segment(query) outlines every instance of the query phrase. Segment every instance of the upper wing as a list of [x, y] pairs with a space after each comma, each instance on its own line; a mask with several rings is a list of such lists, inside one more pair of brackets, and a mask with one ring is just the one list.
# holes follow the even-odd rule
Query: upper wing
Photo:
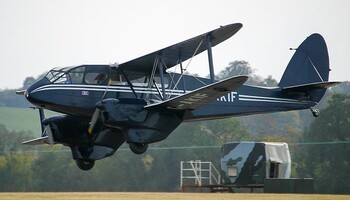
[[152, 104], [145, 106], [145, 108], [150, 108], [159, 109], [163, 108], [181, 110], [193, 110], [198, 108], [228, 93], [229, 92], [234, 90], [242, 85], [248, 78], [247, 76], [236, 76], [205, 86], [180, 96], [158, 103]]
[[[119, 64], [119, 68], [123, 70], [140, 72], [151, 73], [156, 57], [160, 55], [165, 65], [166, 66], [162, 65], [164, 69], [173, 67], [179, 63], [179, 60], [184, 61], [206, 50], [207, 50], [207, 46], [205, 38], [210, 35], [211, 45], [213, 47], [229, 38], [241, 29], [242, 24], [238, 23], [233, 24], [227, 25], [214, 30], [184, 41], [143, 56], [121, 64]], [[199, 49], [196, 51], [197, 47]]]

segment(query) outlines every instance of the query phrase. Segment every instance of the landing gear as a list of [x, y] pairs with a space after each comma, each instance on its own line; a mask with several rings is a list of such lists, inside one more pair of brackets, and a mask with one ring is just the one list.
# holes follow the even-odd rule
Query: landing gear
[[142, 154], [147, 151], [148, 147], [148, 144], [136, 143], [129, 143], [129, 147], [132, 152], [136, 154]]
[[82, 170], [87, 171], [93, 168], [94, 164], [95, 164], [95, 160], [79, 159], [77, 159], [75, 160], [78, 167]]
[[314, 117], [318, 117], [320, 113], [319, 110], [312, 107], [310, 109]]

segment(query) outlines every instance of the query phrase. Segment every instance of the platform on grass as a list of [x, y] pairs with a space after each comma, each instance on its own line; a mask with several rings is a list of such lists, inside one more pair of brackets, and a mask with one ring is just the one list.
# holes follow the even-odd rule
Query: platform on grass
[[265, 185], [261, 184], [257, 184], [239, 185], [222, 185], [218, 184], [214, 185], [207, 185], [189, 184], [183, 184], [181, 188], [181, 192], [185, 192], [189, 189], [195, 189], [200, 191], [201, 192], [221, 193], [232, 193], [236, 192], [233, 190], [235, 189], [241, 188], [250, 189], [251, 194], [253, 191], [254, 193], [254, 189], [263, 189]]

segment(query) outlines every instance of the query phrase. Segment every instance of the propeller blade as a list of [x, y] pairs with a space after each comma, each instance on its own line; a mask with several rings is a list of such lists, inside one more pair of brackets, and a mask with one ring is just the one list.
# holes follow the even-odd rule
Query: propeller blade
[[90, 125], [88, 129], [88, 133], [91, 134], [92, 134], [94, 128], [96, 124], [100, 114], [101, 110], [100, 111], [99, 107], [101, 104], [101, 103], [105, 97], [106, 93], [107, 94], [109, 87], [112, 82], [112, 79], [109, 79], [108, 82], [106, 89], [103, 94], [101, 98], [101, 102], [99, 102], [97, 103], [95, 112], [94, 112], [91, 120]]
[[54, 145], [54, 141], [52, 131], [50, 125], [48, 125], [50, 124], [46, 125], [44, 130], [46, 135], [47, 137], [48, 135], [48, 141], [50, 145]]
[[108, 91], [110, 84], [111, 86], [112, 80], [113, 79], [109, 79], [108, 82], [106, 89], [103, 94], [101, 98], [101, 102], [103, 100], [105, 96]]
[[88, 133], [91, 134], [92, 134], [94, 128], [97, 122], [98, 118], [100, 114], [100, 109], [98, 108], [97, 107], [92, 117], [90, 125], [88, 129]]

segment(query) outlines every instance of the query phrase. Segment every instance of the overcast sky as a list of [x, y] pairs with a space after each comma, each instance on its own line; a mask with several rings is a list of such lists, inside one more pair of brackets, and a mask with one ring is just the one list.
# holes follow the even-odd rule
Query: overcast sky
[[[200, 0], [196, 1], [186, 0], [145, 0], [141, 1], [131, 0], [49, 0], [0, 0], [0, 89], [12, 89], [21, 87], [25, 78], [29, 76], [36, 77], [54, 67], [87, 64], [106, 64], [118, 62], [122, 63], [159, 49], [182, 41], [227, 24], [239, 22], [243, 24], [243, 28], [233, 37], [221, 44], [213, 48], [214, 64], [216, 74], [227, 66], [229, 62], [237, 60], [245, 60], [249, 62], [252, 68], [256, 69], [255, 74], [265, 77], [272, 75], [275, 79], [279, 80], [293, 53], [288, 47], [296, 47], [310, 34], [317, 32], [323, 35], [327, 43], [330, 56], [331, 74], [330, 79], [339, 81], [350, 80], [350, 1], [344, 0], [290, 0], [286, 1], [278, 0], [258, 0], [246, 1], [222, 0], [210, 1]], [[189, 72], [204, 76], [209, 73], [206, 54], [196, 57], [188, 68]]]

